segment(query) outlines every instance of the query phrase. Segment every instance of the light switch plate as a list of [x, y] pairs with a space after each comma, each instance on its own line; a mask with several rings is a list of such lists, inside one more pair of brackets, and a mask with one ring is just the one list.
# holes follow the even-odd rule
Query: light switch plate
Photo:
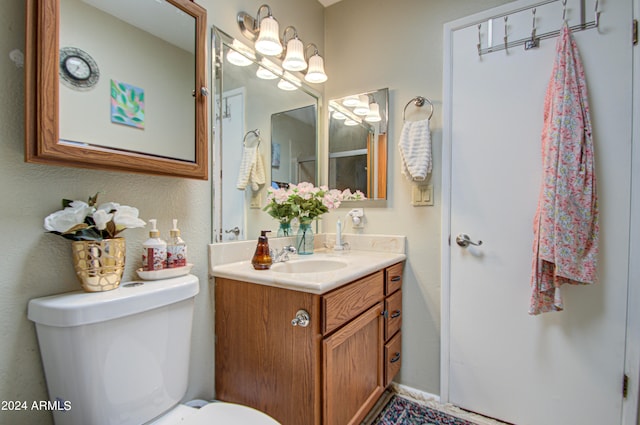
[[427, 185], [414, 185], [412, 188], [412, 197], [411, 204], [414, 206], [434, 206], [433, 197], [433, 187], [432, 183]]
[[262, 190], [261, 190], [257, 192], [252, 192], [250, 200], [250, 208], [253, 209], [260, 209], [262, 204]]

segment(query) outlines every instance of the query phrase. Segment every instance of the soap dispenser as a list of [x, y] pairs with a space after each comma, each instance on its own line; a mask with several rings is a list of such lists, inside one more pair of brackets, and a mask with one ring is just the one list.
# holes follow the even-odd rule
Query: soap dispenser
[[157, 229], [156, 225], [157, 221], [156, 219], [150, 219], [148, 220], [152, 227], [149, 233], [149, 239], [143, 243], [143, 253], [142, 257], [143, 269], [145, 271], [153, 271], [162, 270], [165, 266], [167, 255], [167, 243], [160, 238], [160, 233]]
[[173, 227], [170, 231], [170, 237], [167, 243], [167, 268], [173, 268], [182, 267], [187, 265], [187, 246], [180, 236], [180, 231], [177, 227], [177, 219], [173, 219]]
[[270, 255], [270, 251], [268, 241], [266, 234], [271, 230], [262, 230], [258, 241], [255, 252], [252, 259], [252, 264], [255, 270], [265, 270], [269, 269], [272, 264], [272, 259]]

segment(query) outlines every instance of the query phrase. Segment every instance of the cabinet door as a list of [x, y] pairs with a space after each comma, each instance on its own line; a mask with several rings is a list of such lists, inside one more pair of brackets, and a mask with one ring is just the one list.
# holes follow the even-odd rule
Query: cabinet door
[[325, 366], [324, 384], [325, 390], [323, 424], [328, 425], [336, 425], [359, 424], [376, 402], [384, 390], [383, 352], [384, 342], [384, 332], [383, 303], [378, 303], [323, 341], [323, 350]]
[[[321, 345], [319, 296], [307, 293], [225, 279], [215, 278], [215, 326], [216, 332], [215, 365], [216, 399], [246, 405], [267, 413], [283, 425], [320, 424], [321, 399], [320, 360]], [[299, 309], [304, 309], [312, 316], [308, 327], [292, 326], [291, 322]]]

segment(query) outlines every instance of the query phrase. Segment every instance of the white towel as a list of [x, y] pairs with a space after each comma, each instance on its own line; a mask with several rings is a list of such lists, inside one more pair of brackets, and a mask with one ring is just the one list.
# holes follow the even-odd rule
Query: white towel
[[265, 184], [266, 180], [265, 174], [265, 170], [262, 156], [259, 151], [256, 154], [255, 166], [252, 168], [249, 179], [251, 184], [251, 189], [255, 192], [259, 191], [261, 186]]
[[430, 119], [416, 121], [408, 121], [404, 123], [399, 143], [399, 147], [402, 164], [402, 174], [408, 179], [412, 181], [425, 181], [432, 170], [432, 156], [430, 126]]
[[239, 169], [239, 174], [237, 182], [237, 189], [244, 191], [249, 182], [250, 176], [252, 172], [256, 165], [257, 147], [243, 147], [241, 161]]

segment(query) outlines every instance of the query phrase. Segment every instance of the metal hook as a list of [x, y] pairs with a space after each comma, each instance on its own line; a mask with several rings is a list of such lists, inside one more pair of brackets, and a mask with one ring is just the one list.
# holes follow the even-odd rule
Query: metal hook
[[599, 0], [596, 0], [594, 10], [595, 16], [594, 21], [594, 25], [597, 29], [599, 27], [600, 11], [598, 10], [599, 8]]
[[508, 15], [506, 16], [504, 16], [504, 39], [503, 37], [504, 43], [504, 48], [506, 52], [508, 47], [508, 42], [507, 27], [508, 27], [507, 23], [508, 19]]
[[478, 27], [478, 41], [477, 45], [478, 55], [481, 56], [481, 24], [478, 24], [477, 29]]
[[532, 27], [531, 38], [532, 42], [535, 38], [536, 32], [536, 8], [533, 8], [532, 11]]
[[566, 8], [567, 0], [562, 0], [563, 8], [563, 14], [562, 16], [563, 22], [566, 22]]
[[526, 51], [532, 48], [536, 48], [539, 47], [539, 38], [536, 38], [536, 8], [532, 8], [532, 28], [531, 37], [528, 41], [527, 39], [524, 43], [524, 47]]

